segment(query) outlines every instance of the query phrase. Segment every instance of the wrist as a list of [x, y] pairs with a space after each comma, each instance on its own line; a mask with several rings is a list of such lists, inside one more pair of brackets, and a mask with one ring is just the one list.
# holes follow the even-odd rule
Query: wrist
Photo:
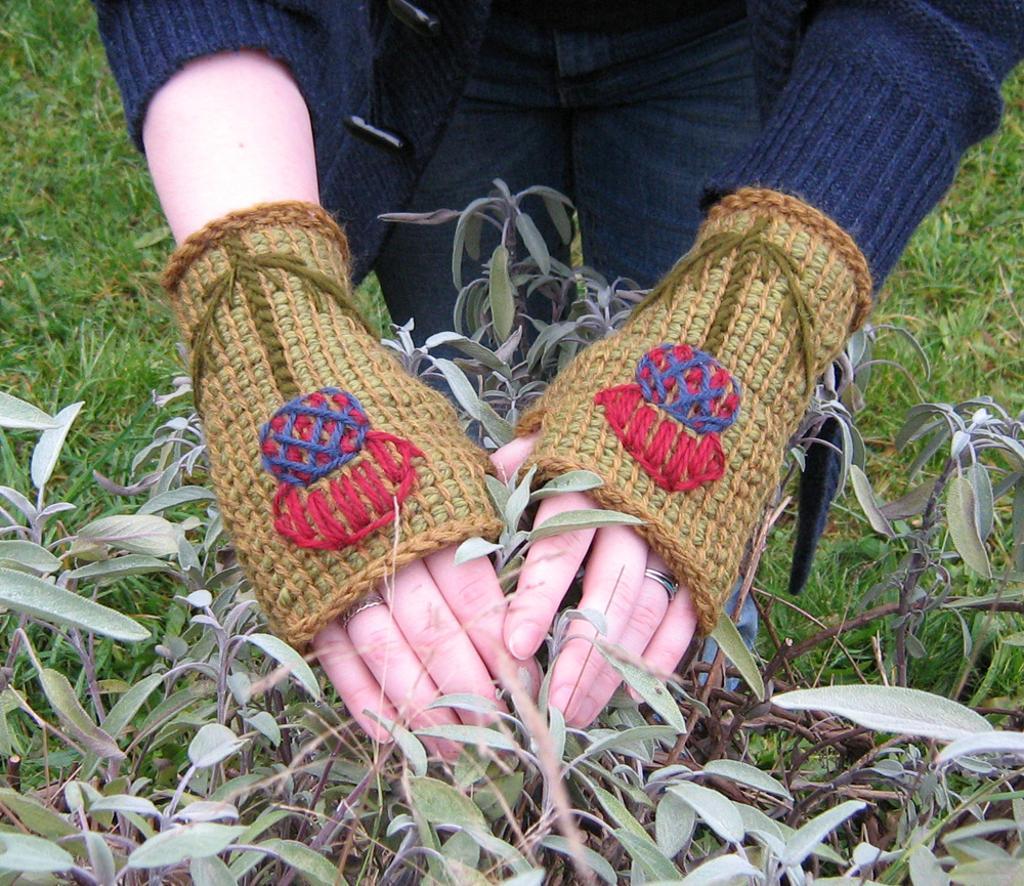
[[326, 211], [314, 204], [289, 201], [252, 206], [220, 217], [188, 237], [170, 259], [163, 279], [189, 348], [197, 406], [202, 410], [205, 377], [212, 360], [232, 358], [221, 347], [221, 339], [234, 334], [239, 346], [260, 369], [251, 381], [252, 392], [265, 401], [288, 400], [315, 386], [322, 361], [313, 359], [336, 336], [339, 323], [373, 343], [351, 303], [347, 277], [348, 248], [345, 236]]
[[790, 250], [794, 257], [810, 265], [816, 261], [821, 268], [827, 262], [835, 267], [834, 272], [845, 275], [850, 294], [848, 320], [847, 332], [851, 333], [863, 325], [873, 305], [873, 281], [867, 260], [850, 234], [828, 215], [796, 197], [765, 188], [743, 188], [726, 196], [710, 207], [707, 218], [699, 234], [700, 241], [718, 231], [730, 230], [749, 231], [760, 222], [765, 225], [763, 237], [779, 247]]

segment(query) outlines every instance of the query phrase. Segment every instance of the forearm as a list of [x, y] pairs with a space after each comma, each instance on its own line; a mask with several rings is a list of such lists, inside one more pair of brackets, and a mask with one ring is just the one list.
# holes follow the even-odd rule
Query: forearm
[[284, 200], [319, 201], [312, 129], [307, 105], [286, 66], [255, 50], [208, 55], [187, 64], [158, 90], [149, 105], [142, 130], [147, 159], [157, 193], [176, 240], [180, 240], [227, 212], [257, 203]]

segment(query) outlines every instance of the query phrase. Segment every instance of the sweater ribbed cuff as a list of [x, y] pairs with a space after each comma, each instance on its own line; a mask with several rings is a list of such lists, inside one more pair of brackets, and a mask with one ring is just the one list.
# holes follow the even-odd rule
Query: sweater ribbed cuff
[[318, 44], [316, 27], [301, 16], [261, 0], [233, 0], [229, 4], [218, 0], [96, 0], [99, 26], [106, 45], [109, 63], [120, 88], [129, 131], [138, 149], [143, 150], [142, 127], [148, 103], [159, 88], [188, 61], [205, 55], [241, 49], [260, 49], [289, 66], [304, 94], [310, 94], [316, 74], [310, 47]]
[[704, 194], [705, 207], [742, 187], [766, 188], [792, 195], [824, 212], [850, 234], [868, 261], [876, 290], [891, 270], [917, 225], [951, 185], [959, 159], [933, 118], [866, 62], [832, 60], [815, 53], [801, 58], [763, 131], [750, 149], [709, 181]]

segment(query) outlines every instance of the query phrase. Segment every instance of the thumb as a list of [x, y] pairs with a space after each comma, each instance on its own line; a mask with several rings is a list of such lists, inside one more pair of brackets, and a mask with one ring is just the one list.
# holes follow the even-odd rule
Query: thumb
[[506, 482], [514, 475], [529, 456], [535, 445], [538, 434], [534, 434], [523, 437], [517, 437], [504, 446], [492, 453], [490, 457], [498, 472], [499, 477]]

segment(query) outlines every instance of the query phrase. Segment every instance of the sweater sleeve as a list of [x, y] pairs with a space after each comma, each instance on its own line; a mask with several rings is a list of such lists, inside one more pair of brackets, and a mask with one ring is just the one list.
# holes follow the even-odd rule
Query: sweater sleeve
[[327, 4], [292, 4], [287, 6], [262, 0], [93, 0], [110, 66], [120, 89], [129, 131], [135, 144], [143, 151], [142, 127], [148, 103], [157, 90], [189, 60], [218, 52], [243, 49], [262, 49], [289, 67], [309, 105], [315, 133], [319, 114], [327, 102], [323, 98], [325, 74], [334, 73], [324, 59], [337, 58], [338, 52], [328, 52], [327, 43], [332, 39], [329, 16], [317, 15], [317, 7]]
[[785, 86], [769, 110], [762, 132], [754, 144], [711, 179], [703, 197], [706, 205], [743, 186], [761, 186], [796, 196], [827, 213], [854, 237], [870, 264], [877, 289], [888, 275], [917, 225], [951, 185], [964, 150], [997, 128], [1002, 110], [1000, 83], [1024, 53], [1024, 2], [1013, 0], [832, 0], [814, 6]]

